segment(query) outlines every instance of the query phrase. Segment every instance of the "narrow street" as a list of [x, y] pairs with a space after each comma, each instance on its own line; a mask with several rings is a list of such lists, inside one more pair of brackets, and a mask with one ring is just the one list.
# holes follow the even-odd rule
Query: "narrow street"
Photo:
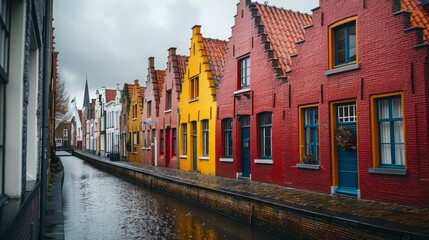
[[224, 216], [153, 191], [148, 190], [101, 171], [78, 158], [72, 156], [68, 157], [61, 157], [64, 167], [63, 206], [65, 239], [276, 239], [276, 237]]

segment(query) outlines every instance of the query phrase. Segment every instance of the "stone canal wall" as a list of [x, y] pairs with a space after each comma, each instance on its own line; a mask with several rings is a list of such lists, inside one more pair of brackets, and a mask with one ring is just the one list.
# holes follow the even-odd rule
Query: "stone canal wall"
[[160, 176], [140, 168], [113, 162], [100, 160], [74, 152], [74, 155], [90, 163], [94, 166], [100, 169], [137, 184], [193, 203], [215, 211], [251, 225], [268, 231], [286, 238], [323, 239], [418, 239], [409, 234], [397, 231], [391, 228], [378, 226], [360, 222], [359, 219], [352, 219], [348, 217], [330, 215], [305, 209], [305, 206], [297, 206], [269, 201], [257, 196], [234, 192], [227, 190], [197, 185], [164, 176]]

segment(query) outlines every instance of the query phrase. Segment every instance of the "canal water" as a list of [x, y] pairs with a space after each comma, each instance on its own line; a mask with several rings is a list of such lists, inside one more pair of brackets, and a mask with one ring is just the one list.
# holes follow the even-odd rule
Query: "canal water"
[[208, 210], [141, 187], [99, 170], [82, 160], [71, 155], [70, 157], [61, 157], [65, 171], [63, 191], [63, 206], [65, 239], [188, 239], [279, 239], [275, 236]]

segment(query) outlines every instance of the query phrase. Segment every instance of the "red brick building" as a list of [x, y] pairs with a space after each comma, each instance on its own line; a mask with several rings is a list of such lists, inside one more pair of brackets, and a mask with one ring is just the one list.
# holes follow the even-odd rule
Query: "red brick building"
[[158, 151], [158, 166], [174, 168], [178, 168], [177, 161], [177, 142], [178, 136], [177, 127], [177, 103], [180, 95], [181, 87], [185, 71], [185, 63], [188, 57], [176, 54], [176, 48], [170, 48], [168, 51], [168, 57], [167, 68], [165, 72], [165, 78], [164, 85], [160, 91], [163, 91], [160, 95], [159, 116], [157, 119], [158, 133], [158, 137], [157, 141], [159, 146]]
[[156, 144], [157, 132], [157, 126], [160, 108], [160, 97], [162, 93], [162, 89], [164, 84], [165, 74], [165, 70], [159, 70], [155, 69], [154, 62], [154, 58], [150, 57], [148, 60], [148, 72], [145, 92], [143, 104], [142, 123], [142, 158], [144, 164], [153, 165], [157, 166], [157, 156], [155, 156], [155, 149], [160, 147]]
[[220, 82], [217, 91], [217, 100], [218, 108], [216, 138], [216, 175], [221, 176], [235, 178], [243, 177], [256, 181], [279, 184], [284, 184], [284, 176], [285, 172], [282, 147], [284, 141], [282, 131], [286, 125], [285, 112], [286, 106], [283, 91], [284, 81], [287, 81], [287, 75], [291, 68], [291, 55], [296, 53], [295, 42], [303, 40], [304, 26], [311, 24], [311, 17], [307, 14], [292, 11], [252, 2], [248, 0], [241, 0], [237, 6], [237, 12], [227, 50], [223, 78]]
[[285, 158], [285, 174], [284, 185], [328, 193], [342, 193], [372, 200], [424, 206], [429, 207], [429, 134], [428, 130], [429, 118], [429, 49], [428, 38], [429, 20], [428, 9], [424, 10], [417, 0], [364, 1], [320, 0], [320, 7], [313, 10], [313, 25], [306, 28], [305, 40], [298, 45], [297, 55], [292, 59], [293, 65], [287, 83], [283, 83], [286, 121], [282, 133], [282, 147]]

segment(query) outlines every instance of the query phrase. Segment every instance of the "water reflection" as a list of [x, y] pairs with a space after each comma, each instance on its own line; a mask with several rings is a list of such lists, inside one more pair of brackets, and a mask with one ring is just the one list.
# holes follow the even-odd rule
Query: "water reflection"
[[75, 157], [61, 157], [66, 171], [63, 192], [64, 224], [66, 239], [265, 239], [276, 239], [276, 237], [259, 230], [253, 229], [249, 226], [191, 204], [183, 202], [162, 194], [148, 190], [127, 182], [94, 168], [85, 162]]

